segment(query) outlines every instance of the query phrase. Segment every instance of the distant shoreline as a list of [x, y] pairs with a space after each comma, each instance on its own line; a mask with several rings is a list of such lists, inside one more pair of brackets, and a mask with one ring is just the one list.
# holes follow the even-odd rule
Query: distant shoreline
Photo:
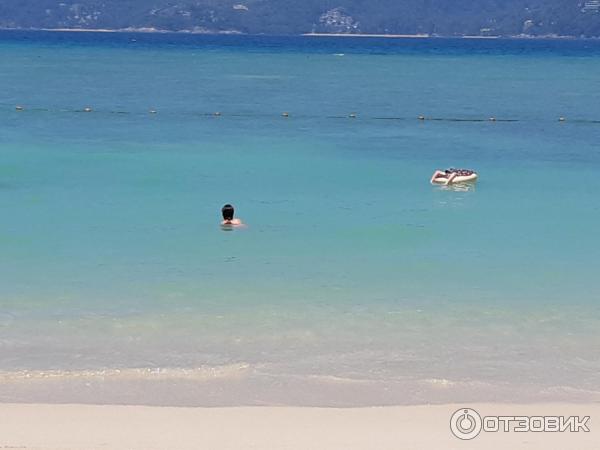
[[337, 33], [305, 33], [300, 36], [315, 37], [346, 37], [375, 38], [398, 39], [479, 39], [484, 40], [507, 39], [545, 40], [559, 39], [564, 40], [594, 40], [599, 37], [582, 37], [555, 35], [534, 36], [532, 35], [513, 35], [507, 36], [495, 35], [491, 36], [475, 35], [459, 35], [453, 36], [422, 34], [359, 34]]
[[305, 33], [301, 36], [316, 37], [352, 37], [373, 38], [406, 39], [433, 39], [440, 38], [445, 39], [449, 38], [466, 39], [487, 39], [516, 38], [513, 36], [506, 37], [500, 36], [483, 36], [473, 35], [451, 36], [441, 36], [426, 34], [358, 34], [336, 33]]
[[540, 40], [598, 40], [600, 37], [580, 37], [565, 35], [543, 35], [539, 36], [529, 35], [510, 35], [506, 36], [498, 35], [489, 36], [471, 35], [458, 35], [454, 36], [422, 34], [384, 34], [354, 33], [308, 33], [284, 35], [256, 34], [249, 34], [243, 33], [237, 30], [180, 30], [176, 31], [147, 27], [142, 28], [109, 29], [71, 28], [0, 28], [0, 31], [43, 32], [86, 33], [127, 33], [150, 34], [176, 34], [209, 35], [216, 36], [221, 35], [291, 37], [313, 37], [368, 38], [395, 39], [471, 39], [484, 40], [507, 39]]
[[208, 31], [186, 30], [177, 31], [158, 29], [150, 27], [146, 28], [107, 29], [73, 28], [0, 28], [1, 31], [41, 32], [39, 31], [50, 32], [62, 32], [85, 33], [127, 33], [150, 34], [185, 34], [208, 35], [246, 35], [236, 30]]
[[437, 36], [432, 36], [428, 34], [358, 34], [336, 33], [305, 33], [300, 36], [319, 37], [348, 37], [381, 38], [388, 38], [401, 39], [405, 38], [409, 39], [430, 38], [434, 38]]

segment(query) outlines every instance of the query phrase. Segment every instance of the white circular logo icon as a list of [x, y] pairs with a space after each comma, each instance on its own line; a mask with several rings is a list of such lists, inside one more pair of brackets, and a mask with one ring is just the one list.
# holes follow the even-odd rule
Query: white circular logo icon
[[482, 420], [480, 415], [475, 410], [468, 408], [464, 408], [456, 411], [452, 416], [450, 422], [450, 427], [453, 434], [458, 438], [462, 440], [470, 440], [476, 437], [480, 432], [482, 428]]

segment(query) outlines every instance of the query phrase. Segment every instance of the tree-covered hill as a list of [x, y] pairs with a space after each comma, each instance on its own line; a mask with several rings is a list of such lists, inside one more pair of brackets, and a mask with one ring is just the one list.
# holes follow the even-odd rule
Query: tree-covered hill
[[188, 30], [198, 32], [234, 32], [258, 34], [296, 34], [312, 32], [344, 33], [459, 35], [531, 35], [600, 36], [600, 0], [333, 0], [17, 0], [0, 0], [0, 28], [41, 28], [136, 29], [149, 28], [174, 31]]

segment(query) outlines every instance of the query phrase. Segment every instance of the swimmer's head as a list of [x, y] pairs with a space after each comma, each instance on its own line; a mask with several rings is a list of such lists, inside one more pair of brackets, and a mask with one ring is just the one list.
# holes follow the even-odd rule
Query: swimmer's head
[[227, 204], [223, 206], [222, 211], [222, 215], [224, 220], [227, 221], [233, 220], [234, 214], [234, 208], [231, 204]]

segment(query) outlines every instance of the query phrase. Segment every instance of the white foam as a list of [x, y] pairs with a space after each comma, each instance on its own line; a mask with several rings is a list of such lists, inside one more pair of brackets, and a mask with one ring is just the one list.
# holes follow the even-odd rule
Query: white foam
[[213, 379], [227, 379], [243, 377], [251, 371], [251, 365], [244, 363], [218, 366], [207, 366], [192, 368], [130, 368], [122, 369], [114, 368], [94, 370], [29, 370], [0, 372], [0, 382], [7, 382], [23, 380], [51, 380], [96, 379], [121, 381], [126, 380], [140, 380], [144, 379], [153, 380], [185, 379], [199, 381]]

